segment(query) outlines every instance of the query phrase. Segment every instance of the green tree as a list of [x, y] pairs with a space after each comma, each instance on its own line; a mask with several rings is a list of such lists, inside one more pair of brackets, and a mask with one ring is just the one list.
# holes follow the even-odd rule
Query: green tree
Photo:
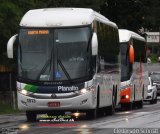
[[111, 20], [115, 22], [119, 27], [120, 28], [124, 28], [129, 29], [134, 31], [138, 31], [142, 26], [144, 22], [142, 21], [144, 21], [143, 17], [145, 13], [143, 10], [143, 3], [139, 0], [107, 0], [105, 4], [101, 7], [101, 13]]
[[9, 38], [10, 37], [16, 33], [17, 33], [18, 26], [20, 19], [20, 17], [22, 13], [20, 9], [19, 9], [17, 5], [16, 5], [11, 2], [7, 1], [4, 1], [0, 3], [0, 31], [1, 29], [0, 36], [0, 64], [4, 63], [5, 61], [6, 63], [6, 45]]
[[78, 0], [25, 0], [0, 0], [0, 31], [1, 29], [0, 36], [0, 64], [4, 63], [8, 60], [6, 56], [6, 45], [9, 38], [13, 35], [18, 32], [19, 24], [20, 21], [23, 16], [28, 10], [33, 9], [42, 8], [63, 7], [68, 7], [91, 8], [99, 12], [105, 16], [109, 19], [117, 24], [119, 28], [123, 28], [135, 31], [136, 32], [142, 27], [143, 27], [151, 31], [159, 31], [160, 29], [160, 0], [106, 0], [84, 0], [86, 1]]

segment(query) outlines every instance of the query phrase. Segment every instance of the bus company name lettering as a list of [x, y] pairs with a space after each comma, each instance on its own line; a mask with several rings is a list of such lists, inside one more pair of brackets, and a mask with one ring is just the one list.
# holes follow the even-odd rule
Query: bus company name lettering
[[61, 92], [70, 91], [78, 91], [79, 88], [75, 86], [67, 87], [62, 86], [58, 86], [58, 91], [63, 91]]

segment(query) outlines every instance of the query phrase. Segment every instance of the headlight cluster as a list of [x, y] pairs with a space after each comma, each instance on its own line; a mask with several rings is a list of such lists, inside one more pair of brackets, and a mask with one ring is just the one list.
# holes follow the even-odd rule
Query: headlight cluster
[[148, 93], [151, 93], [152, 91], [152, 89], [148, 89]]
[[90, 87], [87, 88], [84, 88], [78, 91], [75, 92], [79, 94], [84, 94], [90, 91], [95, 90]]
[[129, 99], [129, 95], [126, 95], [125, 98], [128, 99]]
[[22, 89], [18, 89], [18, 92], [24, 95], [28, 95], [33, 94], [33, 93], [23, 89], [21, 90]]
[[81, 94], [84, 94], [88, 91], [86, 90], [88, 89], [84, 88], [80, 90]]

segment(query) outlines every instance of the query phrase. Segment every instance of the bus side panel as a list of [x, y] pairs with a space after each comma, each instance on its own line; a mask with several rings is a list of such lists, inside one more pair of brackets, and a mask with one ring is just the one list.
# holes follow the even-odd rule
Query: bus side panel
[[147, 92], [148, 82], [149, 84], [148, 79], [148, 74], [146, 60], [146, 53], [145, 44], [146, 46], [145, 42], [139, 41], [134, 39], [133, 42], [134, 49], [135, 53], [135, 62], [133, 66], [134, 83], [133, 83], [135, 86], [135, 101], [143, 100], [143, 96], [145, 98], [147, 96]]
[[[138, 62], [134, 64], [133, 69], [133, 76], [134, 78], [133, 83], [135, 90], [134, 88], [135, 92], [135, 101], [141, 100], [143, 99], [142, 97], [146, 98], [147, 94], [148, 78], [148, 73], [146, 63], [138, 63]], [[143, 94], [144, 91], [144, 96]]]
[[118, 29], [102, 23], [101, 22], [97, 22], [97, 26], [98, 44], [98, 67], [97, 71], [100, 78], [101, 76], [100, 93], [100, 100], [99, 104], [101, 108], [102, 107], [113, 105], [112, 104], [113, 89], [116, 94], [117, 94], [115, 99], [117, 104], [118, 104], [120, 99], [119, 97], [119, 93], [120, 75], [120, 69], [119, 43]]

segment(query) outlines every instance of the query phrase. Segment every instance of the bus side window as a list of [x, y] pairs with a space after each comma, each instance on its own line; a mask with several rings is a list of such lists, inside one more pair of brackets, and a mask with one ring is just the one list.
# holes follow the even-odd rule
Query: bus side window
[[129, 48], [128, 46], [126, 53], [126, 67], [129, 63]]
[[100, 62], [100, 56], [96, 56], [96, 63], [97, 73], [101, 71]]
[[131, 62], [130, 64], [129, 55], [129, 47], [127, 48], [126, 57], [126, 67], [128, 68], [126, 68], [129, 75], [129, 77], [131, 77], [133, 70], [133, 66], [132, 68], [133, 64]]

